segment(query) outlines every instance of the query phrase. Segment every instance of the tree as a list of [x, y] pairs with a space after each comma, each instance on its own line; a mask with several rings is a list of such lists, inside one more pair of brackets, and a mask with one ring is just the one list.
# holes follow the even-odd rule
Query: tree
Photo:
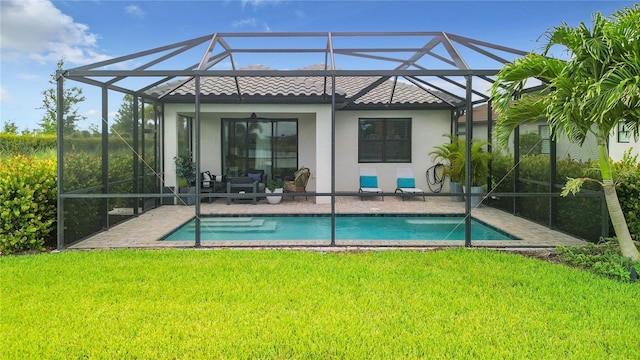
[[0, 133], [12, 134], [17, 135], [18, 133], [18, 128], [14, 121], [4, 121], [3, 124], [2, 131], [0, 131]]
[[[134, 97], [130, 94], [126, 94], [119, 109], [114, 118], [114, 122], [111, 126], [110, 130], [112, 134], [116, 134], [126, 139], [130, 139], [133, 138]], [[152, 105], [149, 104], [144, 107], [144, 120], [154, 119], [155, 117]], [[142, 117], [141, 108], [139, 110], [139, 117]], [[141, 124], [141, 120], [139, 120], [137, 125]]]
[[[63, 94], [63, 114], [64, 134], [69, 135], [77, 132], [77, 121], [86, 119], [87, 118], [78, 114], [78, 109], [73, 107], [86, 99], [82, 94], [82, 89], [77, 87], [70, 88], [65, 88]], [[46, 110], [42, 119], [43, 121], [39, 124], [41, 128], [38, 132], [46, 134], [56, 134], [57, 130], [57, 83], [56, 72], [51, 77], [50, 84], [55, 86], [42, 92], [43, 98], [42, 106], [36, 109]], [[64, 63], [64, 59], [57, 61], [57, 70], [62, 70]]]
[[[637, 135], [640, 124], [640, 5], [636, 4], [632, 7], [616, 11], [609, 19], [598, 13], [594, 14], [591, 29], [583, 23], [573, 29], [565, 23], [546, 32], [547, 41], [542, 55], [529, 54], [504, 67], [499, 73], [491, 91], [491, 97], [499, 115], [496, 125], [496, 133], [501, 143], [506, 144], [511, 133], [519, 124], [546, 119], [549, 124], [552, 136], [566, 135], [573, 142], [582, 145], [589, 134], [594, 135], [597, 140], [600, 170], [607, 207], [623, 255], [635, 261], [640, 261], [640, 255], [631, 238], [616, 192], [607, 143], [609, 135], [618, 123], [622, 122]], [[534, 93], [522, 94], [526, 81], [532, 77], [543, 81], [543, 90]], [[572, 55], [567, 61], [547, 56], [552, 46], [564, 46]], [[562, 194], [576, 193], [586, 179], [569, 179]]]

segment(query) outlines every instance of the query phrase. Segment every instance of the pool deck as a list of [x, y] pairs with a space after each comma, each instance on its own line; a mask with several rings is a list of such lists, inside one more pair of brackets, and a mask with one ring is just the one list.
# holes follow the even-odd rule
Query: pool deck
[[[183, 241], [160, 241], [161, 238], [194, 217], [195, 213], [195, 206], [165, 205], [112, 227], [108, 230], [71, 245], [69, 249], [156, 248], [193, 248], [195, 243]], [[484, 206], [472, 210], [472, 217], [519, 238], [519, 240], [493, 240], [472, 241], [473, 247], [546, 248], [561, 245], [569, 246], [586, 244], [584, 241], [496, 209]], [[383, 202], [380, 198], [336, 197], [335, 209], [337, 214], [464, 214], [464, 202], [454, 202], [445, 197], [428, 197], [425, 202], [420, 198], [409, 198], [405, 201], [398, 197], [386, 196]], [[291, 241], [201, 241], [201, 247], [260, 247], [309, 248], [316, 247], [323, 250], [369, 248], [418, 248], [448, 246], [464, 246], [464, 241], [443, 240], [407, 241], [341, 241], [337, 239], [334, 247], [330, 247], [330, 241], [313, 241], [309, 240]], [[201, 202], [201, 216], [230, 215], [247, 216], [265, 214], [331, 214], [331, 204], [314, 204], [312, 196], [307, 200], [302, 197], [284, 199], [280, 204], [270, 205], [263, 199], [256, 205], [241, 201], [226, 205], [225, 199], [218, 199], [212, 203]]]

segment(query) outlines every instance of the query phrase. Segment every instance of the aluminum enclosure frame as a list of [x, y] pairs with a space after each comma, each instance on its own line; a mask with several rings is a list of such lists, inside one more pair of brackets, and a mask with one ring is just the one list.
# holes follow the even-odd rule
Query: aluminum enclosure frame
[[[204, 102], [200, 87], [203, 78], [230, 78], [234, 80], [239, 103], [252, 103], [243, 99], [243, 90], [240, 79], [273, 77], [286, 78], [312, 77], [323, 81], [322, 100], [314, 99], [331, 105], [331, 201], [332, 235], [331, 244], [335, 246], [335, 118], [335, 112], [355, 106], [358, 100], [386, 81], [393, 81], [394, 86], [388, 102], [369, 106], [381, 108], [449, 109], [452, 113], [452, 130], [456, 114], [466, 114], [466, 139], [469, 152], [472, 139], [473, 105], [489, 102], [489, 96], [483, 92], [502, 66], [527, 52], [444, 32], [326, 32], [292, 33], [216, 33], [75, 68], [57, 71], [58, 120], [63, 117], [64, 80], [71, 80], [101, 88], [103, 93], [102, 102], [103, 115], [107, 113], [108, 101], [106, 92], [110, 90], [132, 95], [146, 102], [160, 104], [177, 102], [176, 91], [193, 81], [196, 89], [192, 98], [182, 98], [181, 102], [193, 103], [195, 114], [195, 153], [196, 173], [200, 173], [200, 105]], [[164, 198], [174, 194], [106, 194], [94, 195], [64, 192], [64, 144], [63, 121], [58, 121], [58, 249], [64, 248], [64, 200], [85, 197], [106, 199], [113, 197]], [[238, 67], [239, 58], [247, 54], [264, 56], [285, 54], [290, 57], [313, 54], [323, 58], [322, 69], [249, 69]], [[439, 104], [398, 104], [393, 101], [398, 80], [409, 83], [423, 91], [425, 95], [439, 98]], [[336, 91], [336, 80], [347, 77], [373, 77], [378, 78], [350, 98]], [[197, 49], [205, 48], [198, 58], [192, 60], [183, 69], [161, 68], [164, 64]], [[465, 213], [466, 217], [465, 246], [471, 246], [470, 195], [471, 174], [467, 170]], [[338, 67], [335, 56], [362, 61], [374, 61], [377, 65], [368, 69], [358, 68]], [[463, 50], [496, 64], [495, 68], [471, 67], [463, 54]], [[293, 44], [288, 49], [278, 45], [257, 47], [235, 46], [234, 42], [242, 40], [263, 44], [270, 39]], [[359, 44], [366, 39], [374, 39], [384, 43], [379, 46], [342, 46], [337, 43], [343, 40]], [[130, 88], [122, 83], [132, 78], [150, 78], [143, 87]], [[106, 119], [102, 127], [103, 145], [109, 131]], [[147, 61], [130, 70], [113, 70], [143, 61]], [[421, 63], [425, 59], [441, 64], [439, 69]], [[309, 47], [306, 42], [316, 38], [323, 46]], [[200, 218], [200, 202], [196, 200], [195, 211], [196, 220]], [[196, 226], [196, 246], [200, 246], [200, 227]], [[102, 155], [103, 169], [108, 169], [108, 156]], [[103, 173], [103, 187], [107, 187], [108, 177]], [[200, 183], [196, 181], [196, 194], [200, 194]], [[484, 83], [485, 89], [477, 85], [474, 79]], [[160, 128], [164, 128], [164, 118], [159, 118]], [[399, 46], [412, 40], [418, 44]], [[304, 45], [296, 47], [295, 41], [302, 41]], [[471, 168], [468, 155], [466, 167]], [[393, 45], [386, 45], [385, 41], [391, 41]], [[391, 64], [385, 68], [379, 64]], [[231, 69], [223, 68], [229, 64]]]

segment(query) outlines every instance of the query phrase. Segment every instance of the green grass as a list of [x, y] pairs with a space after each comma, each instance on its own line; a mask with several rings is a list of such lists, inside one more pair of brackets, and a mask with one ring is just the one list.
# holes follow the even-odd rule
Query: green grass
[[379, 252], [335, 253], [272, 251], [127, 250], [82, 252], [76, 251], [0, 258], [0, 319], [0, 358], [97, 359], [131, 358], [146, 359], [254, 359], [258, 358], [373, 359], [452, 358], [511, 359], [631, 359], [640, 357], [640, 287], [636, 284], [615, 282], [583, 271], [520, 256], [498, 252], [459, 249], [433, 252]]

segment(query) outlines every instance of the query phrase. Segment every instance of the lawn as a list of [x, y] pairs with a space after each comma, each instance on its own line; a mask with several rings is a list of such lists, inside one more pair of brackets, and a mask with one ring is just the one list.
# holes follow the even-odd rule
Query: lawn
[[104, 358], [172, 359], [303, 358], [331, 359], [495, 358], [640, 359], [640, 285], [612, 281], [586, 272], [522, 256], [486, 250], [454, 249], [429, 252], [390, 251], [328, 253], [316, 252], [228, 250], [159, 250], [67, 251], [59, 253], [0, 257], [0, 330], [2, 359], [45, 359]]

